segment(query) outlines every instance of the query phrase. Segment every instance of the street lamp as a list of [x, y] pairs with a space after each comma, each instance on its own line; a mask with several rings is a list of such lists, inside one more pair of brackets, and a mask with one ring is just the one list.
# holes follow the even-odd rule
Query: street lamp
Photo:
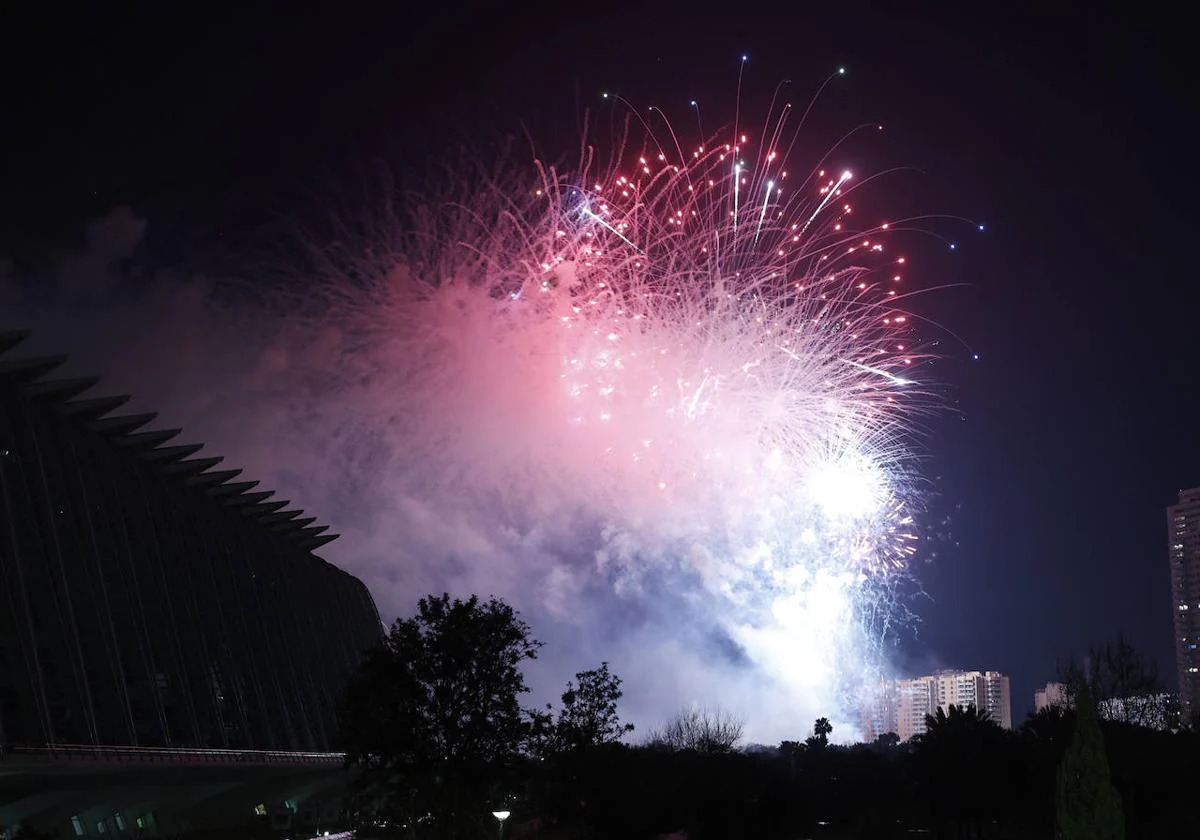
[[498, 821], [499, 831], [498, 835], [501, 840], [503, 840], [504, 826], [504, 822], [510, 815], [510, 811], [506, 810], [492, 811], [492, 814]]

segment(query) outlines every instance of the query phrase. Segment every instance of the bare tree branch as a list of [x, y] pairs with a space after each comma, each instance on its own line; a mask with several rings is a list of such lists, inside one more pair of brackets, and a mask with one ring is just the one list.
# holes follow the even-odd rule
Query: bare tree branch
[[646, 744], [676, 751], [689, 750], [710, 754], [731, 752], [742, 739], [745, 723], [740, 717], [720, 708], [693, 708], [683, 710], [670, 719], [661, 729], [651, 731]]

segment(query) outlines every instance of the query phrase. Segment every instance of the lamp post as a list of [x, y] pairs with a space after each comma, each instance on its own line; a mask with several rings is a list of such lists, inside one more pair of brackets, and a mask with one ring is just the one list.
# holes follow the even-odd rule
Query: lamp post
[[506, 810], [498, 810], [491, 813], [498, 821], [499, 830], [498, 833], [498, 837], [503, 840], [504, 828], [504, 822], [510, 815], [510, 811]]

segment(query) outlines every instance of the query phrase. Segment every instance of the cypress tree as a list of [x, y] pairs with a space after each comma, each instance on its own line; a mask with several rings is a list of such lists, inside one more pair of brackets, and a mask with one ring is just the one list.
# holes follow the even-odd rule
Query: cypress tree
[[1058, 768], [1056, 808], [1056, 840], [1122, 840], [1125, 836], [1123, 815], [1120, 797], [1111, 780], [1103, 739], [1096, 710], [1087, 688], [1082, 686], [1076, 697], [1076, 722], [1072, 741]]

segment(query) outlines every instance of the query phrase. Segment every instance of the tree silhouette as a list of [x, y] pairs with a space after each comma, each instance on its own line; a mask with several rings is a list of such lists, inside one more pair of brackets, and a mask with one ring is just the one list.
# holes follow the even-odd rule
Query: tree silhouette
[[931, 809], [943, 833], [971, 836], [987, 826], [1004, 805], [999, 795], [1001, 787], [1001, 763], [997, 758], [1003, 748], [1004, 732], [986, 712], [981, 712], [973, 705], [965, 706], [952, 705], [947, 708], [939, 707], [935, 714], [926, 716], [926, 732], [917, 739], [917, 750], [927, 781]]
[[1100, 719], [1156, 728], [1178, 725], [1178, 712], [1163, 690], [1156, 665], [1142, 656], [1125, 634], [1119, 634], [1116, 639], [1100, 645], [1091, 645], [1082, 663], [1071, 658], [1059, 666], [1059, 675], [1065, 686], [1069, 704], [1073, 704], [1081, 686], [1085, 685]]
[[1075, 714], [1072, 708], [1056, 705], [1051, 705], [1031, 714], [1021, 726], [1020, 731], [1023, 735], [1035, 741], [1046, 744], [1066, 744], [1070, 742], [1074, 729]]
[[597, 818], [596, 813], [604, 808], [605, 776], [611, 772], [610, 762], [619, 753], [623, 736], [634, 730], [633, 725], [621, 722], [616, 704], [622, 695], [620, 678], [610, 672], [606, 662], [598, 668], [577, 673], [573, 682], [569, 682], [561, 696], [562, 705], [556, 717], [552, 706], [546, 705], [547, 712], [530, 712], [534, 736], [530, 752], [538, 760], [530, 788], [535, 788], [546, 812], [554, 818], [586, 822]]
[[410, 815], [432, 813], [437, 833], [449, 833], [486, 815], [483, 805], [518, 759], [529, 730], [518, 698], [528, 690], [519, 666], [535, 657], [541, 643], [531, 638], [529, 628], [509, 605], [494, 598], [484, 603], [474, 596], [464, 601], [446, 595], [421, 598], [416, 617], [396, 621], [382, 647], [371, 653], [347, 686], [340, 714], [340, 738], [350, 762], [364, 766], [396, 788], [408, 789]]
[[1121, 840], [1124, 836], [1124, 819], [1119, 795], [1111, 782], [1104, 741], [1096, 711], [1086, 684], [1082, 684], [1076, 694], [1075, 733], [1059, 767], [1056, 808], [1056, 840]]
[[743, 720], [723, 709], [686, 709], [674, 716], [661, 729], [651, 731], [647, 745], [676, 751], [689, 750], [707, 754], [728, 753], [741, 741], [744, 727]]
[[898, 734], [894, 732], [885, 732], [878, 735], [871, 746], [877, 751], [886, 752], [894, 749], [898, 747], [900, 743], [900, 739]]
[[569, 682], [561, 697], [562, 707], [554, 728], [559, 748], [565, 751], [578, 751], [619, 742], [623, 736], [634, 730], [634, 725], [621, 722], [617, 709], [617, 702], [622, 696], [621, 679], [609, 671], [608, 662], [603, 662], [599, 668], [577, 673], [574, 683]]
[[827, 718], [821, 717], [814, 722], [813, 735], [806, 739], [806, 744], [810, 749], [815, 748], [819, 749], [828, 746], [829, 740], [829, 736], [833, 730], [832, 725]]
[[937, 708], [935, 714], [925, 716], [926, 728], [926, 741], [942, 737], [957, 737], [962, 734], [980, 731], [980, 727], [986, 724], [995, 725], [989, 712], [985, 711], [980, 712], [974, 704], [965, 706], [953, 705]]

